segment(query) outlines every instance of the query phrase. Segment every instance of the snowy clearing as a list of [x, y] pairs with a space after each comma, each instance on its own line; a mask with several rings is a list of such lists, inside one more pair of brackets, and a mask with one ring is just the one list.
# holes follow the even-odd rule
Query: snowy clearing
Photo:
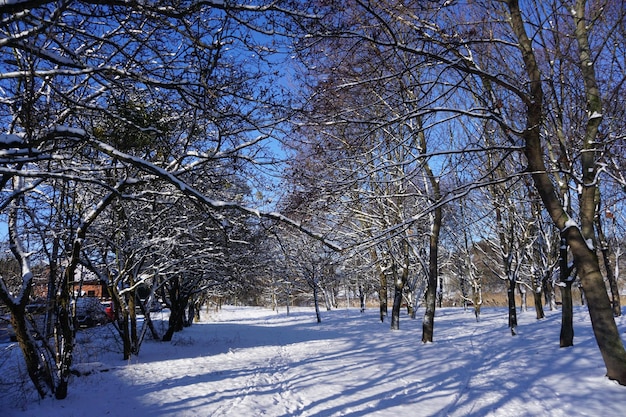
[[[138, 358], [124, 363], [109, 326], [87, 329], [78, 333], [82, 343], [76, 348], [74, 377], [66, 401], [38, 400], [30, 387], [9, 379], [15, 374], [14, 345], [2, 345], [0, 406], [4, 417], [46, 416], [81, 417], [89, 415], [144, 416], [494, 416], [588, 416], [621, 417], [626, 411], [626, 388], [604, 378], [605, 369], [591, 331], [588, 314], [583, 307], [575, 311], [576, 347], [564, 349], [558, 347], [560, 311], [547, 312], [548, 318], [537, 322], [532, 311], [518, 315], [520, 335], [510, 337], [505, 309], [484, 309], [480, 323], [475, 321], [472, 312], [456, 308], [438, 309], [435, 325], [435, 344], [421, 344], [421, 320], [401, 319], [401, 330], [391, 332], [388, 323], [379, 323], [375, 308], [361, 315], [357, 309], [324, 311], [322, 324], [315, 323], [314, 309], [302, 308], [276, 312], [268, 309], [244, 307], [226, 307], [219, 312], [205, 313], [204, 320], [176, 335], [172, 343], [146, 341]], [[620, 317], [618, 324], [623, 333], [626, 320]], [[110, 348], [102, 348], [102, 341], [108, 341]], [[154, 317], [166, 320], [166, 312]]]

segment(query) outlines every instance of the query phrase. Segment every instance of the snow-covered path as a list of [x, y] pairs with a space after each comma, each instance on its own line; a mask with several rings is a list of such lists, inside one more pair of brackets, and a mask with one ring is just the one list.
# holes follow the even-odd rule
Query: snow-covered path
[[[4, 416], [84, 416], [88, 415], [145, 416], [472, 416], [587, 416], [620, 417], [626, 415], [626, 389], [606, 379], [599, 352], [592, 337], [587, 313], [582, 308], [576, 312], [576, 347], [558, 349], [559, 312], [548, 312], [549, 318], [538, 322], [532, 311], [519, 315], [520, 335], [512, 337], [507, 328], [506, 309], [484, 309], [481, 321], [476, 323], [471, 313], [456, 309], [438, 309], [435, 327], [435, 344], [421, 344], [421, 321], [402, 317], [401, 330], [392, 332], [386, 323], [379, 323], [375, 309], [362, 314], [355, 309], [324, 312], [322, 324], [315, 323], [313, 309], [292, 309], [291, 315], [260, 308], [225, 307], [221, 312], [208, 315], [205, 320], [176, 335], [173, 343], [145, 342], [139, 357], [128, 363], [121, 362], [119, 352], [82, 346], [77, 352], [77, 368], [88, 375], [77, 377], [71, 382], [69, 399], [62, 401], [48, 400], [31, 402], [31, 396], [18, 397], [12, 391], [0, 397]], [[99, 328], [80, 336], [93, 342], [107, 329]]]

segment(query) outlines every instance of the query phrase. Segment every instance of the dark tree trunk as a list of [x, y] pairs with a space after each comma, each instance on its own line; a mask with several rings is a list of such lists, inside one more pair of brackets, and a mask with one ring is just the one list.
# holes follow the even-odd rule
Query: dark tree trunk
[[321, 323], [321, 316], [319, 306], [319, 292], [318, 287], [314, 282], [313, 288], [314, 302], [316, 315], [316, 319], [317, 323]]
[[170, 280], [170, 286], [168, 290], [169, 296], [170, 318], [169, 316], [168, 327], [162, 339], [164, 341], [171, 341], [174, 333], [177, 332], [182, 331], [184, 327], [184, 322], [185, 314], [189, 297], [182, 294], [179, 278], [174, 278]]
[[360, 312], [363, 313], [365, 312], [365, 293], [361, 284], [359, 284], [358, 289], [360, 304]]
[[560, 347], [569, 347], [574, 345], [573, 311], [572, 281], [565, 281], [560, 288], [561, 288], [562, 311], [562, 317], [560, 335]]
[[381, 322], [384, 322], [388, 314], [388, 307], [387, 303], [388, 297], [388, 291], [387, 278], [381, 266], [376, 249], [372, 248], [370, 251], [370, 255], [374, 266], [378, 268], [379, 280], [378, 296], [379, 300], [379, 304], [380, 318]]
[[[422, 342], [425, 343], [433, 342], [434, 330], [434, 323], [436, 302], [438, 275], [438, 251], [439, 237], [442, 220], [442, 211], [441, 207], [437, 207], [434, 212], [433, 226], [431, 232], [429, 247], [429, 270], [425, 300], [425, 313], [423, 321]], [[438, 184], [436, 194], [438, 197]]]
[[58, 323], [57, 348], [57, 356], [56, 360], [57, 370], [57, 379], [55, 393], [55, 399], [64, 399], [67, 397], [70, 374], [70, 370], [73, 360], [73, 351], [75, 343], [75, 324], [73, 321], [74, 316], [71, 312], [70, 307], [70, 286], [74, 279], [82, 246], [82, 242], [85, 237], [89, 223], [87, 220], [76, 232], [76, 236], [73, 242], [70, 261], [64, 272], [58, 300], [59, 312], [57, 319]]
[[135, 291], [132, 291], [129, 295], [129, 318], [130, 340], [130, 354], [135, 355], [138, 353], [138, 341], [137, 320], [136, 307], [137, 303], [136, 300], [137, 300]]
[[117, 301], [120, 306], [118, 318], [119, 317], [118, 323], [121, 337], [122, 337], [123, 347], [123, 359], [127, 360], [138, 353], [138, 337], [136, 321], [136, 313], [135, 308], [136, 308], [134, 291], [125, 295], [127, 309], [121, 309], [122, 302]]
[[380, 319], [383, 323], [388, 314], [388, 307], [387, 303], [388, 297], [387, 282], [387, 278], [384, 272], [382, 270], [380, 273], [380, 282], [378, 294], [379, 294], [379, 301]]
[[578, 271], [591, 320], [595, 337], [607, 368], [607, 377], [618, 381], [621, 385], [626, 385], [626, 353], [613, 314], [611, 303], [608, 296], [595, 251], [590, 250], [578, 229], [571, 228], [565, 232], [569, 235], [567, 240], [573, 253], [574, 262]]
[[400, 324], [400, 312], [403, 299], [403, 293], [408, 279], [409, 269], [409, 245], [407, 241], [403, 239], [402, 247], [404, 258], [403, 264], [399, 273], [395, 263], [393, 264], [394, 288], [394, 301], [392, 315], [391, 330], [399, 330]]
[[180, 300], [177, 302], [172, 304], [172, 306], [176, 305], [176, 308], [171, 308], [170, 317], [168, 323], [168, 328], [163, 336], [162, 341], [171, 341], [175, 332], [183, 331], [184, 326], [184, 322], [187, 300]]
[[403, 296], [402, 298], [402, 294], [404, 285], [401, 282], [399, 276], [396, 280], [396, 284], [394, 290], [394, 300], [392, 308], [391, 325], [391, 330], [399, 330], [400, 326], [400, 313]]
[[517, 334], [517, 314], [516, 307], [515, 292], [516, 284], [514, 279], [509, 278], [508, 281], [507, 295], [508, 301], [508, 325], [511, 331], [512, 336]]
[[570, 278], [571, 270], [568, 264], [568, 248], [566, 239], [562, 239], [561, 242], [559, 254], [560, 257], [559, 262], [560, 283], [562, 306], [562, 316], [560, 336], [560, 347], [566, 347], [573, 346], [574, 342], [573, 315], [573, 308], [572, 285], [574, 280]]
[[120, 319], [118, 322], [123, 343], [123, 360], [127, 360], [131, 358], [132, 354], [131, 343], [130, 328], [129, 323], [130, 319], [129, 316], [129, 312], [125, 310], [121, 310]]

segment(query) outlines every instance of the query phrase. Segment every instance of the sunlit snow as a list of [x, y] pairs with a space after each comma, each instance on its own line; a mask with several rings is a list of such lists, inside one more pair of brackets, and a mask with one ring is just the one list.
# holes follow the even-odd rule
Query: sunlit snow
[[[481, 321], [476, 322], [472, 311], [459, 308], [445, 308], [437, 310], [434, 344], [421, 344], [421, 319], [411, 320], [403, 316], [400, 331], [389, 331], [389, 323], [379, 323], [377, 309], [373, 308], [362, 314], [355, 308], [324, 311], [321, 324], [316, 323], [312, 308], [292, 308], [290, 316], [283, 308], [276, 312], [269, 309], [228, 306], [219, 312], [203, 310], [203, 320], [177, 334], [171, 343], [146, 341], [138, 357], [129, 362], [122, 361], [119, 345], [110, 326], [81, 330], [75, 356], [74, 375], [67, 400], [38, 400], [32, 391], [21, 392], [25, 385], [9, 379], [15, 373], [13, 361], [7, 359], [18, 349], [6, 343], [2, 348], [0, 407], [4, 416], [16, 417], [37, 416], [278, 416], [565, 416], [622, 416], [626, 407], [626, 388], [604, 378], [605, 369], [590, 328], [588, 314], [582, 306], [575, 311], [575, 347], [559, 349], [560, 311], [547, 312], [548, 318], [537, 322], [533, 311], [518, 314], [519, 334], [513, 337], [507, 327], [506, 309], [484, 308]], [[162, 330], [167, 316], [165, 312], [154, 317]], [[626, 321], [620, 318], [619, 324], [623, 332]]]

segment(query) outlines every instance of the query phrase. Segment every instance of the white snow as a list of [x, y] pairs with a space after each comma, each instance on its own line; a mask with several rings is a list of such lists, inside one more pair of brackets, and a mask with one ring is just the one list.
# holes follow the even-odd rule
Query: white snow
[[[562, 349], [558, 347], [560, 311], [547, 312], [547, 319], [536, 321], [534, 311], [518, 314], [519, 335], [511, 336], [507, 324], [506, 309], [482, 308], [481, 322], [476, 322], [472, 311], [446, 307], [437, 311], [434, 344], [421, 344], [421, 319], [411, 320], [402, 315], [400, 331], [389, 331], [389, 323], [379, 323], [377, 309], [371, 308], [361, 315], [356, 308], [324, 311], [322, 324], [315, 323], [315, 314], [312, 308], [293, 308], [288, 316], [283, 308], [278, 313], [267, 309], [228, 306], [219, 312], [204, 313], [204, 320], [176, 334], [172, 343], [145, 341], [138, 357], [124, 363], [110, 325], [79, 331], [80, 343], [75, 351], [75, 375], [71, 381], [68, 398], [61, 401], [50, 399], [39, 401], [31, 391], [23, 393], [24, 384], [6, 379], [14, 373], [7, 352], [18, 352], [9, 345], [1, 347], [4, 359], [0, 361], [0, 408], [4, 417], [44, 416], [247, 416], [526, 416], [622, 416], [626, 407], [626, 388], [604, 378], [605, 368], [591, 331], [589, 317], [584, 307], [575, 311], [575, 347]], [[157, 314], [157, 325], [163, 327], [167, 316], [166, 312]], [[623, 332], [626, 320], [620, 317], [618, 324]]]
[[562, 231], [566, 231], [568, 229], [572, 227], [578, 228], [578, 224], [570, 217], [568, 215], [568, 219], [565, 224], [562, 230]]
[[15, 146], [23, 144], [23, 139], [19, 136], [14, 134], [0, 133], [0, 144], [7, 146]]

